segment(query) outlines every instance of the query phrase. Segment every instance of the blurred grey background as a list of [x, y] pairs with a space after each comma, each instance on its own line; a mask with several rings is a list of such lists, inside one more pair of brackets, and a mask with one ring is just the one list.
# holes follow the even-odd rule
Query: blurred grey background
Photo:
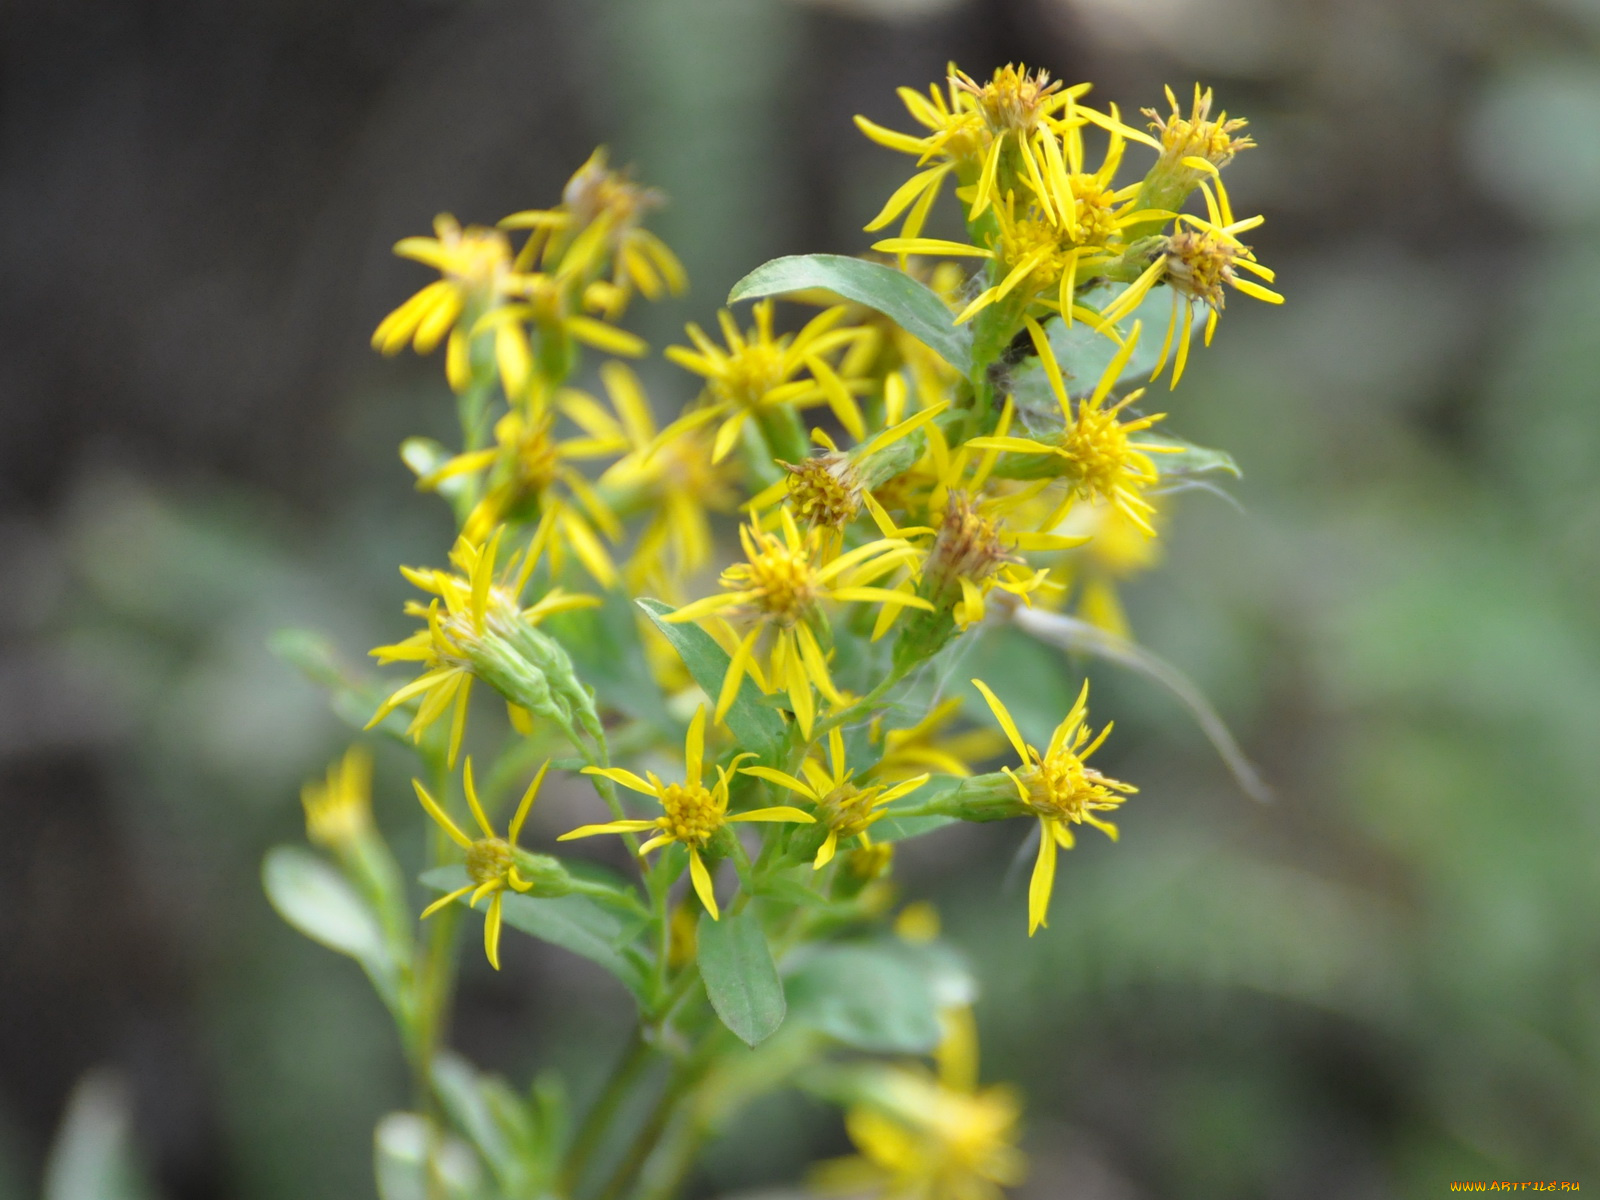
[[[376, 321], [422, 281], [388, 249], [445, 210], [479, 223], [556, 200], [565, 177], [601, 141], [673, 197], [656, 224], [689, 266], [692, 294], [632, 318], [658, 347], [712, 312], [734, 278], [777, 253], [864, 250], [863, 225], [909, 164], [857, 135], [851, 114], [907, 126], [893, 89], [1020, 60], [1095, 88], [1129, 115], [1203, 79], [1261, 143], [1230, 170], [1236, 206], [1269, 216], [1253, 243], [1290, 300], [1273, 311], [1238, 297], [1168, 408], [1173, 431], [1236, 454], [1242, 511], [1200, 495], [1175, 514], [1166, 565], [1130, 590], [1134, 629], [1206, 687], [1280, 794], [1268, 808], [1242, 798], [1178, 706], [1144, 682], [1095, 666], [1096, 719], [1117, 718], [1106, 769], [1142, 785], [1118, 846], [1089, 841], [1063, 863], [1052, 929], [1027, 944], [1013, 828], [942, 833], [906, 863], [907, 894], [934, 896], [985, 979], [986, 1076], [1014, 1079], [1028, 1097], [1033, 1200], [1412, 1198], [1446, 1193], [1449, 1179], [1600, 1180], [1600, 387], [1600, 3], [1590, 0], [384, 0], [12, 0], [0, 21], [0, 1154], [0, 1198], [32, 1196], [73, 1082], [99, 1064], [121, 1073], [149, 1177], [171, 1199], [370, 1196], [370, 1126], [405, 1095], [392, 1036], [356, 968], [299, 938], [267, 909], [256, 873], [265, 846], [299, 837], [298, 790], [351, 736], [264, 644], [282, 624], [323, 629], [352, 657], [402, 631], [397, 563], [438, 559], [449, 529], [395, 457], [400, 437], [448, 428], [439, 362], [377, 359], [365, 344]], [[585, 965], [517, 938], [500, 977], [469, 965], [455, 1042], [520, 1081], [550, 1061], [583, 1073], [608, 1059], [626, 1007]], [[766, 1187], [845, 1147], [835, 1115], [782, 1098], [757, 1108], [712, 1153], [696, 1195]], [[400, 757], [380, 761], [381, 819], [404, 848], [419, 837]], [[692, 393], [683, 375], [651, 368], [657, 402], [672, 408]], [[1038, 676], [1037, 656], [1002, 669]]]

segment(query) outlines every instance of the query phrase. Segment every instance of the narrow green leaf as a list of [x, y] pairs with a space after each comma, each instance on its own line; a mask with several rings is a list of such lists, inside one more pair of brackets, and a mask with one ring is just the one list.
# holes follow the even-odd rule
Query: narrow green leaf
[[891, 947], [857, 944], [826, 947], [807, 959], [788, 980], [787, 993], [796, 1020], [801, 1020], [850, 1047], [875, 1053], [920, 1054], [933, 1050], [941, 1037], [938, 997], [928, 974]]
[[[268, 639], [268, 647], [276, 656], [299, 672], [303, 677], [327, 690], [330, 706], [337, 717], [355, 729], [365, 729], [373, 713], [394, 685], [385, 686], [375, 677], [355, 670], [345, 663], [328, 637], [317, 631], [291, 627], [277, 630]], [[385, 734], [410, 744], [405, 734], [409, 718], [405, 711], [397, 711], [389, 715], [378, 727]]]
[[[637, 997], [644, 998], [647, 978], [636, 960], [624, 951], [637, 929], [637, 923], [630, 923], [585, 896], [538, 897], [507, 892], [502, 897], [502, 917], [505, 924], [597, 963], [621, 981]], [[441, 894], [465, 886], [469, 880], [462, 865], [439, 867], [422, 874], [421, 884]]]
[[432, 1068], [434, 1088], [451, 1123], [466, 1136], [495, 1177], [504, 1195], [521, 1196], [535, 1193], [534, 1181], [546, 1174], [530, 1152], [534, 1137], [533, 1119], [521, 1098], [500, 1078], [480, 1071], [460, 1056], [445, 1050], [435, 1057]]
[[709, 1000], [724, 1025], [753, 1048], [780, 1028], [787, 1010], [784, 990], [760, 922], [749, 908], [741, 912], [724, 914], [720, 922], [703, 913], [698, 926], [698, 963]]
[[[1070, 329], [1060, 319], [1053, 319], [1046, 325], [1051, 345], [1067, 378], [1068, 390], [1075, 396], [1091, 393], [1120, 347], [1115, 342], [1083, 321], [1075, 321]], [[1144, 383], [1155, 366], [1172, 316], [1172, 292], [1165, 286], [1156, 286], [1118, 326], [1125, 336], [1130, 332], [1135, 321], [1143, 323], [1140, 339], [1118, 382], [1130, 386]], [[1104, 288], [1085, 294], [1080, 300], [1089, 307], [1101, 310], [1118, 295], [1118, 289]], [[1198, 325], [1202, 318], [1197, 314], [1194, 319]]]
[[1187, 478], [1211, 472], [1223, 472], [1242, 479], [1242, 474], [1232, 456], [1225, 451], [1200, 446], [1170, 434], [1159, 426], [1150, 432], [1147, 439], [1153, 445], [1178, 446], [1181, 452], [1152, 454], [1151, 458], [1163, 478]]
[[891, 955], [921, 973], [930, 988], [935, 1005], [940, 1009], [969, 1006], [977, 1002], [979, 990], [976, 978], [963, 955], [948, 942], [937, 940], [926, 943], [895, 942], [888, 950]]
[[[1088, 653], [1134, 670], [1161, 685], [1187, 709], [1244, 792], [1256, 801], [1269, 802], [1273, 793], [1238, 744], [1223, 719], [1201, 689], [1173, 664], [1134, 642], [1097, 627], [1078, 618], [1040, 608], [1023, 606], [1017, 610], [1016, 630], [1069, 653]], [[1011, 699], [1006, 700], [1025, 736], [1034, 736], [1023, 713]], [[1005, 678], [1004, 674], [991, 673], [990, 678]]]
[[[720, 694], [730, 657], [707, 633], [692, 623], [668, 623], [663, 618], [676, 610], [658, 600], [646, 598], [637, 601], [675, 648], [696, 682], [710, 698]], [[761, 694], [748, 677], [741, 682], [739, 691], [726, 717], [726, 723], [741, 743], [741, 748], [755, 751], [763, 760], [770, 760], [776, 747], [783, 741], [785, 734], [784, 720], [775, 710], [764, 705]]]
[[392, 1006], [398, 994], [398, 968], [387, 946], [379, 920], [360, 893], [333, 867], [311, 852], [298, 847], [278, 846], [268, 851], [262, 867], [263, 885], [270, 902], [286, 922], [314, 941], [356, 960], [365, 968], [383, 999]]
[[781, 257], [765, 263], [737, 282], [729, 295], [728, 303], [810, 289], [824, 289], [883, 313], [965, 375], [971, 374], [971, 332], [955, 325], [947, 304], [934, 292], [896, 267], [845, 256], [819, 254]]
[[116, 1074], [102, 1067], [85, 1075], [72, 1090], [60, 1128], [46, 1160], [41, 1194], [44, 1200], [147, 1200], [155, 1194], [137, 1157], [132, 1136], [132, 1117], [126, 1083]]

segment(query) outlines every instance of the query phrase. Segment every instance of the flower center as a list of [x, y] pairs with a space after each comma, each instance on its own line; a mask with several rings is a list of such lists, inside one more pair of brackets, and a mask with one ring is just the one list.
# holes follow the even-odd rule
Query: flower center
[[468, 294], [483, 297], [492, 295], [500, 278], [510, 265], [510, 247], [504, 233], [498, 230], [475, 227], [471, 227], [444, 239], [450, 257], [447, 272]]
[[1114, 807], [1124, 800], [1109, 784], [1128, 790], [1125, 785], [1116, 784], [1085, 764], [1071, 752], [1050, 755], [1021, 777], [1029, 792], [1028, 806], [1039, 815], [1058, 820], [1083, 822], [1093, 809]]
[[1050, 102], [1050, 97], [1062, 87], [1061, 81], [1050, 81], [1048, 71], [1029, 72], [1009, 64], [996, 70], [991, 82], [981, 85], [960, 77], [955, 78], [956, 87], [974, 96], [977, 107], [990, 129], [997, 133], [1007, 130], [1031, 131]]
[[1069, 176], [1074, 202], [1075, 227], [1068, 231], [1071, 239], [1077, 245], [1104, 245], [1118, 232], [1113, 215], [1113, 193], [1095, 175], [1082, 173]]
[[582, 228], [603, 216], [611, 219], [612, 242], [619, 242], [626, 233], [636, 227], [643, 216], [663, 203], [663, 196], [658, 190], [639, 186], [625, 173], [610, 169], [603, 154], [598, 153], [571, 177], [563, 192], [563, 201], [572, 213], [577, 227]]
[[1142, 483], [1147, 476], [1132, 456], [1126, 432], [1117, 419], [1116, 409], [1101, 409], [1080, 400], [1076, 421], [1062, 431], [1061, 451], [1077, 470], [1076, 491], [1085, 498], [1112, 500], [1118, 487], [1125, 484], [1130, 475]]
[[1233, 264], [1247, 253], [1248, 249], [1203, 232], [1184, 230], [1169, 237], [1166, 252], [1166, 277], [1173, 287], [1185, 296], [1202, 301], [1214, 309], [1224, 308], [1223, 284], [1232, 282], [1234, 277]]
[[1165, 118], [1153, 109], [1143, 109], [1144, 114], [1151, 119], [1152, 127], [1160, 132], [1164, 159], [1176, 163], [1189, 156], [1201, 157], [1219, 167], [1225, 166], [1239, 150], [1250, 148], [1255, 144], [1249, 136], [1233, 137], [1235, 133], [1248, 123], [1242, 119], [1226, 120], [1226, 113], [1221, 114], [1223, 119], [1214, 122], [1209, 117], [1213, 96], [1208, 90], [1195, 100], [1190, 117], [1183, 117], [1175, 110]]
[[475, 840], [466, 853], [466, 870], [471, 881], [479, 885], [504, 877], [512, 866], [514, 860], [510, 844], [500, 837]]
[[742, 570], [736, 568], [727, 573], [732, 586], [757, 592], [754, 603], [766, 618], [780, 625], [790, 626], [800, 621], [815, 604], [816, 582], [808, 544], [796, 549], [770, 534], [759, 534], [760, 547]]
[[676, 840], [692, 847], [701, 847], [723, 825], [722, 814], [712, 792], [702, 786], [672, 784], [665, 787], [659, 797], [666, 815], [661, 820], [663, 831]]
[[964, 577], [976, 584], [984, 583], [1003, 564], [1014, 560], [1001, 538], [1000, 522], [981, 515], [964, 493], [952, 493], [944, 516], [930, 550], [925, 571], [942, 591]]
[[791, 507], [800, 518], [813, 524], [840, 528], [854, 518], [861, 506], [862, 482], [848, 458], [844, 454], [829, 453], [809, 458], [798, 465], [782, 464], [790, 474], [789, 495]]
[[556, 481], [559, 465], [559, 458], [556, 442], [550, 435], [550, 419], [545, 417], [530, 424], [523, 424], [514, 444], [514, 461], [516, 486], [520, 494], [529, 498], [535, 498]]
[[830, 829], [842, 839], [859, 834], [872, 824], [873, 802], [883, 789], [877, 788], [858, 789], [853, 783], [846, 781], [823, 798], [820, 804]]
[[766, 395], [783, 381], [783, 354], [777, 345], [758, 341], [733, 354], [721, 374], [712, 380], [712, 390], [717, 399], [747, 409], [758, 409]]

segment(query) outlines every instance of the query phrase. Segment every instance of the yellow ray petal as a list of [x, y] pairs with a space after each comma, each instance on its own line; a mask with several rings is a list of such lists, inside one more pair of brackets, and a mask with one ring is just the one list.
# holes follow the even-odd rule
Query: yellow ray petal
[[713, 920], [720, 920], [720, 915], [711, 877], [697, 849], [691, 847], [689, 851], [691, 880], [694, 889]]
[[1008, 710], [988, 686], [978, 679], [972, 679], [972, 683], [984, 698], [1019, 757], [1024, 765], [1028, 764], [1031, 760], [1027, 746]]
[[1029, 888], [1029, 934], [1030, 938], [1039, 928], [1047, 926], [1047, 913], [1053, 887], [1057, 857], [1057, 844], [1048, 820], [1040, 819], [1040, 846]]

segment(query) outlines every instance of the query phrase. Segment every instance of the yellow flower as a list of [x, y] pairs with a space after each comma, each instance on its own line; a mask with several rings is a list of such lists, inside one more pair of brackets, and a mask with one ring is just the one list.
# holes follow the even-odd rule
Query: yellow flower
[[1117, 828], [1094, 814], [1117, 809], [1136, 787], [1110, 778], [1085, 765], [1085, 760], [1101, 745], [1112, 729], [1110, 722], [1093, 739], [1086, 724], [1088, 685], [1087, 680], [1070, 712], [1056, 728], [1044, 754], [1026, 743], [1006, 707], [982, 681], [971, 680], [985, 699], [1022, 762], [1021, 769], [1003, 768], [1015, 783], [1023, 805], [1040, 819], [1040, 846], [1029, 889], [1029, 935], [1045, 925], [1054, 880], [1058, 847], [1070, 848], [1074, 845], [1073, 824], [1090, 824], [1116, 840]]
[[[612, 290], [598, 292], [607, 315], [615, 319], [635, 289], [653, 301], [667, 292], [682, 293], [688, 282], [681, 262], [661, 240], [641, 226], [643, 218], [666, 201], [660, 190], [638, 185], [627, 173], [609, 169], [606, 149], [601, 147], [574, 173], [563, 190], [562, 204], [555, 209], [521, 211], [500, 221], [500, 228], [533, 230], [518, 259], [593, 275], [609, 264]], [[579, 251], [568, 260], [568, 250], [576, 245]]]
[[[881, 531], [888, 532], [894, 525], [867, 485], [875, 465], [868, 460], [922, 428], [949, 408], [945, 400], [889, 425], [847, 452], [839, 450], [831, 436], [821, 429], [813, 430], [812, 438], [824, 451], [809, 456], [797, 464], [781, 463], [786, 476], [751, 499], [747, 507], [759, 511], [784, 501], [801, 522], [827, 530], [826, 551], [830, 557], [842, 547], [842, 531], [865, 507]], [[891, 406], [897, 416], [904, 403]]]
[[841, 304], [818, 314], [795, 335], [773, 335], [773, 301], [765, 300], [755, 305], [756, 327], [741, 333], [730, 312], [723, 310], [718, 315], [727, 348], [719, 347], [694, 323], [685, 327], [696, 349], [672, 345], [664, 351], [668, 359], [706, 379], [706, 410], [721, 420], [713, 446], [712, 461], [720, 461], [732, 450], [746, 422], [777, 409], [798, 408], [827, 403], [852, 436], [864, 437], [864, 421], [852, 392], [865, 389], [864, 380], [842, 378], [825, 356], [856, 341], [864, 334], [856, 328], [835, 329], [848, 310]]
[[600, 493], [615, 498], [615, 507], [648, 514], [625, 568], [628, 589], [635, 594], [652, 592], [676, 599], [683, 581], [712, 561], [713, 541], [708, 512], [731, 512], [737, 501], [731, 463], [712, 463], [710, 435], [705, 420], [691, 415], [658, 432], [647, 400], [634, 373], [621, 363], [611, 361], [601, 366], [601, 376], [625, 432], [629, 452], [605, 471], [598, 483]]
[[967, 444], [975, 449], [1050, 456], [1060, 461], [1059, 470], [1069, 489], [1069, 496], [1112, 503], [1149, 536], [1156, 534], [1148, 519], [1154, 508], [1143, 496], [1144, 490], [1159, 480], [1151, 453], [1176, 452], [1179, 448], [1130, 440], [1130, 436], [1147, 430], [1165, 415], [1159, 414], [1121, 421], [1120, 412], [1143, 396], [1143, 389], [1135, 390], [1108, 408], [1105, 402], [1136, 347], [1140, 331], [1139, 322], [1107, 366], [1090, 397], [1073, 405], [1048, 338], [1039, 324], [1028, 317], [1026, 325], [1061, 410], [1063, 427], [1053, 442], [1004, 434], [974, 439]]
[[435, 597], [425, 606], [416, 601], [407, 602], [406, 613], [426, 620], [426, 628], [395, 644], [378, 647], [370, 652], [382, 664], [399, 661], [421, 662], [423, 673], [388, 696], [366, 727], [371, 729], [407, 700], [422, 697], [407, 732], [416, 740], [453, 705], [448, 754], [452, 767], [458, 755], [465, 726], [469, 696], [474, 679], [488, 671], [488, 659], [516, 658], [518, 635], [555, 613], [598, 605], [597, 598], [553, 589], [532, 606], [522, 607], [520, 599], [535, 559], [525, 556], [519, 569], [514, 554], [500, 580], [494, 576], [501, 529], [483, 548], [461, 537], [449, 554], [456, 573], [432, 569], [400, 568], [411, 583]]
[[655, 835], [640, 848], [641, 855], [674, 842], [684, 845], [688, 853], [692, 886], [714, 920], [720, 916], [709, 871], [701, 855], [709, 841], [731, 822], [815, 822], [811, 815], [791, 806], [776, 806], [732, 814], [727, 813], [729, 769], [717, 766], [717, 782], [709, 789], [703, 784], [705, 708], [701, 705], [689, 725], [685, 745], [685, 777], [683, 783], [665, 783], [651, 771], [645, 780], [623, 768], [585, 767], [584, 774], [599, 775], [639, 793], [655, 797], [662, 806], [663, 816], [650, 820], [622, 820], [584, 826], [560, 836], [559, 842], [607, 833], [621, 834], [654, 831]]
[[420, 915], [424, 920], [465, 894], [471, 893], [469, 905], [473, 907], [486, 896], [492, 897], [485, 921], [484, 938], [487, 959], [494, 969], [500, 970], [499, 948], [502, 925], [502, 902], [505, 889], [526, 894], [535, 884], [518, 873], [516, 842], [550, 764], [543, 764], [520, 801], [504, 838], [497, 836], [476, 794], [470, 756], [464, 765], [463, 783], [467, 802], [484, 837], [473, 840], [464, 833], [418, 780], [413, 779], [414, 790], [427, 813], [465, 853], [465, 863], [470, 883], [431, 903]]
[[1150, 108], [1142, 109], [1160, 138], [1160, 158], [1144, 183], [1144, 194], [1151, 207], [1175, 209], [1195, 187], [1214, 185], [1224, 197], [1219, 172], [1238, 152], [1256, 145], [1249, 136], [1233, 136], [1248, 124], [1243, 118], [1230, 120], [1224, 110], [1214, 120], [1209, 116], [1214, 92], [1195, 83], [1192, 108], [1187, 118], [1182, 114], [1171, 87], [1164, 89], [1171, 112], [1165, 116]]
[[1167, 282], [1173, 290], [1172, 312], [1161, 354], [1151, 378], [1155, 379], [1166, 364], [1176, 332], [1178, 344], [1170, 388], [1176, 387], [1186, 364], [1191, 341], [1195, 304], [1202, 303], [1209, 309], [1204, 341], [1209, 347], [1225, 301], [1224, 285], [1270, 304], [1283, 304], [1284, 296], [1236, 273], [1242, 269], [1272, 283], [1275, 273], [1255, 261], [1251, 248], [1238, 241], [1237, 234], [1264, 223], [1259, 216], [1236, 222], [1223, 206], [1225, 198], [1206, 191], [1206, 199], [1211, 211], [1210, 220], [1183, 214], [1175, 232], [1166, 240], [1149, 267], [1101, 312], [1100, 320], [1109, 327], [1131, 312], [1157, 283]]
[[347, 849], [373, 829], [370, 801], [372, 764], [370, 753], [358, 746], [351, 746], [341, 761], [329, 767], [325, 782], [305, 784], [301, 794], [306, 820], [308, 841], [331, 850]]
[[916, 550], [903, 540], [877, 539], [828, 560], [824, 551], [822, 530], [814, 527], [802, 534], [789, 508], [780, 509], [781, 535], [763, 530], [758, 519], [739, 530], [746, 560], [724, 570], [719, 581], [726, 592], [694, 601], [663, 618], [672, 624], [728, 614], [753, 623], [732, 654], [715, 711], [719, 722], [731, 706], [746, 673], [765, 691], [769, 690], [755, 663], [756, 641], [770, 630], [769, 679], [786, 692], [803, 735], [809, 739], [815, 713], [812, 686], [834, 705], [844, 702], [832, 681], [817, 630], [821, 625], [820, 604], [824, 601], [874, 603], [932, 609], [930, 603], [912, 595], [869, 585], [916, 557]]
[[[956, 625], [963, 629], [985, 617], [987, 596], [996, 587], [1024, 600], [1047, 581], [1049, 569], [1032, 570], [1018, 552], [1056, 551], [1078, 545], [1082, 539], [1046, 532], [1013, 528], [1010, 517], [1049, 485], [1042, 480], [1007, 491], [989, 482], [999, 451], [984, 448], [983, 439], [972, 439], [953, 451], [938, 425], [929, 425], [924, 460], [909, 477], [907, 507], [921, 515], [928, 525], [889, 531], [903, 537], [931, 537], [918, 570], [922, 594], [932, 599], [937, 610], [949, 606]], [[996, 429], [997, 438], [1004, 440], [1015, 411], [1008, 399]], [[1042, 522], [1046, 530], [1058, 521], [1065, 505], [1059, 506]]]
[[951, 776], [968, 777], [974, 773], [971, 765], [994, 757], [1005, 744], [1003, 736], [990, 730], [975, 730], [957, 734], [947, 733], [947, 727], [956, 719], [962, 704], [961, 696], [952, 696], [935, 705], [922, 719], [907, 727], [883, 730], [881, 716], [874, 719], [870, 728], [870, 741], [882, 747], [880, 761], [866, 772], [873, 779], [896, 781], [928, 769]]
[[[897, 133], [857, 115], [855, 124], [874, 142], [917, 157], [920, 164], [936, 158], [944, 161], [920, 172], [898, 190], [866, 229], [882, 228], [907, 208], [911, 209], [901, 237], [916, 238], [946, 176], [955, 170], [961, 183], [973, 188], [968, 220], [982, 216], [991, 201], [1022, 181], [1039, 181], [1045, 143], [1056, 140], [1056, 126], [1105, 119], [1074, 104], [1089, 88], [1088, 84], [1065, 89], [1045, 73], [1007, 64], [983, 85], [951, 66], [947, 95], [934, 86], [926, 96], [906, 87], [897, 91], [913, 118], [931, 132], [920, 137]], [[1067, 115], [1058, 122], [1054, 115], [1065, 108]]]
[[[419, 482], [418, 487], [433, 488], [448, 480], [487, 471], [486, 488], [464, 523], [462, 533], [471, 542], [480, 543], [502, 523], [539, 521], [527, 555], [531, 562], [547, 559], [556, 575], [562, 571], [568, 548], [602, 587], [609, 588], [616, 582], [616, 569], [596, 530], [615, 542], [623, 536], [621, 524], [584, 474], [569, 464], [578, 460], [620, 453], [629, 446], [622, 425], [593, 398], [576, 389], [560, 389], [551, 405], [542, 386], [536, 386], [524, 405], [515, 406], [496, 422], [492, 447], [455, 456]], [[582, 430], [583, 437], [558, 439], [553, 431], [557, 413], [568, 418]]]
[[1108, 148], [1100, 167], [1092, 173], [1084, 171], [1081, 137], [1068, 137], [1065, 152], [1053, 134], [1039, 138], [1042, 165], [1035, 168], [1023, 195], [1008, 191], [995, 206], [998, 235], [987, 249], [939, 240], [904, 236], [875, 243], [873, 249], [900, 254], [952, 255], [992, 259], [994, 283], [971, 300], [954, 319], [959, 325], [1016, 292], [1024, 311], [1036, 302], [1043, 310], [1060, 312], [1069, 324], [1076, 315], [1098, 322], [1098, 313], [1075, 302], [1079, 281], [1093, 278], [1099, 269], [1122, 253], [1125, 229], [1143, 222], [1172, 215], [1140, 206], [1140, 184], [1117, 189], [1114, 180], [1121, 163], [1128, 129], [1114, 118]]
[[887, 814], [886, 806], [921, 786], [930, 776], [925, 773], [891, 786], [884, 784], [859, 786], [852, 781], [853, 770], [847, 766], [842, 732], [837, 726], [829, 731], [827, 767], [809, 757], [801, 765], [802, 779], [776, 769], [758, 766], [738, 768], [741, 773], [753, 775], [784, 787], [815, 804], [829, 831], [814, 859], [813, 867], [819, 870], [834, 858], [841, 838], [858, 837], [862, 846], [870, 846], [868, 828]]
[[883, 1200], [1000, 1200], [1004, 1188], [1023, 1182], [1027, 1162], [1017, 1146], [1021, 1108], [1015, 1093], [1008, 1086], [978, 1086], [976, 1036], [968, 1008], [945, 1012], [946, 1034], [936, 1055], [938, 1075], [911, 1066], [882, 1068], [861, 1101], [846, 1113], [846, 1129], [860, 1156], [825, 1164], [816, 1181], [827, 1189], [878, 1196]]
[[[584, 287], [581, 280], [558, 273], [531, 273], [518, 277], [517, 302], [503, 304], [482, 316], [473, 329], [474, 334], [494, 329], [498, 347], [503, 343], [516, 349], [516, 356], [501, 355], [500, 367], [508, 395], [515, 401], [522, 399], [523, 388], [533, 379], [536, 359], [544, 377], [558, 383], [570, 374], [574, 364], [573, 343], [585, 345], [605, 353], [627, 357], [641, 357], [649, 347], [641, 338], [604, 321], [581, 313], [577, 308], [599, 283]], [[541, 336], [537, 356], [529, 345], [523, 325], [530, 325]], [[453, 370], [466, 372], [465, 361]]]
[[[442, 213], [434, 220], [435, 238], [413, 237], [398, 241], [393, 252], [437, 269], [444, 277], [419, 291], [382, 321], [372, 336], [372, 345], [386, 355], [395, 354], [409, 342], [420, 354], [429, 354], [448, 333], [447, 372], [456, 391], [464, 389], [470, 377], [468, 344], [481, 317], [524, 288], [528, 279], [514, 270], [508, 241], [501, 231], [472, 225], [464, 230], [452, 216]], [[502, 327], [496, 335], [496, 349], [509, 390], [525, 376], [526, 344], [519, 329]]]

